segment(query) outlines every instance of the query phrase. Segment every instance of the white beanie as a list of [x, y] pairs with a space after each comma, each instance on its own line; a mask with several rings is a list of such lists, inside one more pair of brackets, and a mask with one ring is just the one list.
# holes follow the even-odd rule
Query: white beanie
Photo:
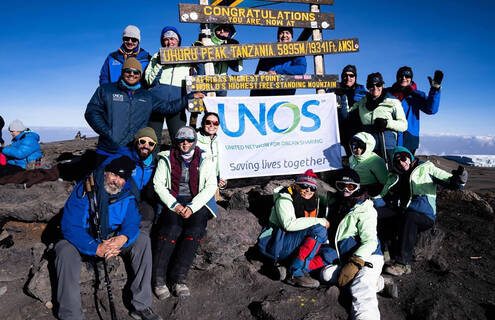
[[129, 25], [124, 29], [123, 33], [123, 37], [128, 37], [137, 39], [140, 43], [140, 32], [139, 28], [133, 25]]
[[13, 120], [9, 125], [9, 131], [12, 131], [21, 132], [26, 130], [26, 128], [22, 122], [20, 120], [16, 119], [17, 120]]

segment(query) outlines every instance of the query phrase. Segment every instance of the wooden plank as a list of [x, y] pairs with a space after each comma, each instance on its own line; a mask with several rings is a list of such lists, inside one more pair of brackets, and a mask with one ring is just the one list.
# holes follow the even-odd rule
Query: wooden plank
[[273, 2], [292, 3], [305, 3], [310, 4], [329, 5], [334, 5], [334, 0], [263, 0], [261, 1]]
[[267, 74], [257, 75], [225, 75], [203, 76], [186, 77], [186, 88], [188, 92], [195, 91], [241, 90], [265, 90], [288, 89], [306, 89], [329, 88], [336, 88], [339, 79], [338, 75], [289, 75]]
[[275, 10], [256, 8], [230, 7], [226, 6], [211, 6], [191, 4], [179, 4], [179, 16], [181, 22], [192, 23], [205, 23], [226, 24], [249, 25], [275, 27], [285, 26], [290, 27], [321, 29], [334, 29], [335, 22], [334, 19], [334, 14], [309, 12], [286, 10]]
[[[321, 75], [325, 74], [324, 57], [323, 55], [316, 55], [313, 57], [314, 61], [314, 70], [316, 75]], [[313, 41], [321, 41], [322, 39], [322, 30], [320, 29], [313, 29], [312, 33]], [[310, 7], [310, 12], [320, 12], [320, 6], [315, 4], [311, 4]], [[320, 88], [320, 89], [315, 90], [317, 94], [321, 94], [325, 93], [325, 90]]]
[[162, 64], [190, 63], [203, 62], [225, 61], [243, 59], [273, 58], [278, 57], [307, 56], [331, 54], [350, 53], [359, 51], [359, 40], [355, 38], [339, 39], [317, 41], [277, 42], [273, 43], [237, 44], [234, 45], [185, 47], [169, 48], [160, 48], [160, 60]]

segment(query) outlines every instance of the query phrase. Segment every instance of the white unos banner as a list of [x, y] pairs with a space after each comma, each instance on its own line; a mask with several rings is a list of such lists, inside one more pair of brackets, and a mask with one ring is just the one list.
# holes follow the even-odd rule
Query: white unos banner
[[299, 174], [310, 168], [316, 172], [329, 170], [341, 167], [341, 153], [336, 106], [336, 99], [334, 94], [315, 94], [307, 95], [256, 97], [206, 97], [204, 100], [207, 110], [218, 113], [220, 120], [220, 127], [218, 131], [220, 146], [220, 171], [223, 179], [292, 174]]

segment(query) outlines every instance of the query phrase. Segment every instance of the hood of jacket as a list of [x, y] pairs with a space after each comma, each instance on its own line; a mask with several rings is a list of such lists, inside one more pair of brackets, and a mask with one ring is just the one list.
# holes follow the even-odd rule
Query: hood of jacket
[[236, 30], [234, 26], [232, 25], [226, 25], [230, 28], [229, 37], [226, 39], [221, 39], [216, 36], [216, 29], [220, 26], [222, 26], [222, 24], [212, 24], [210, 28], [211, 30], [211, 39], [214, 44], [217, 45], [225, 44], [228, 40], [233, 39], [236, 33]]
[[167, 26], [162, 29], [160, 37], [160, 43], [163, 48], [164, 46], [163, 39], [163, 35], [168, 31], [172, 31], [176, 33], [177, 34], [179, 38], [179, 42], [178, 46], [181, 46], [182, 38], [180, 34], [176, 28], [172, 26]]
[[352, 137], [354, 138], [352, 139], [358, 139], [365, 143], [366, 144], [366, 148], [362, 154], [358, 156], [359, 155], [352, 155], [358, 162], [366, 159], [371, 156], [376, 145], [376, 141], [372, 135], [368, 133], [364, 132], [360, 132]]
[[12, 142], [21, 140], [21, 138], [23, 138], [28, 137], [28, 136], [34, 139], [38, 142], [39, 142], [40, 138], [40, 136], [36, 133], [35, 132], [30, 130], [31, 129], [26, 129], [26, 130], [20, 133], [19, 135], [12, 139]]

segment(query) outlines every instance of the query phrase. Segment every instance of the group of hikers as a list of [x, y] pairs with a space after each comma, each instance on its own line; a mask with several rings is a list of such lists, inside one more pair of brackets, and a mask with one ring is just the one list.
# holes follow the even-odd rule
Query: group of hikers
[[[221, 152], [217, 134], [220, 123], [217, 113], [205, 112], [199, 130], [186, 125], [186, 107], [189, 99], [205, 97], [203, 92], [185, 92], [185, 76], [204, 73], [204, 66], [184, 64], [161, 65], [158, 54], [151, 56], [140, 46], [140, 30], [131, 24], [124, 29], [121, 47], [106, 58], [100, 73], [100, 84], [87, 105], [85, 119], [99, 136], [93, 170], [75, 186], [64, 207], [61, 223], [62, 239], [55, 245], [58, 313], [59, 319], [83, 319], [79, 284], [82, 262], [109, 259], [120, 254], [131, 266], [131, 316], [135, 319], [162, 319], [151, 308], [153, 292], [160, 301], [174, 295], [184, 297], [191, 295], [186, 279], [201, 241], [205, 238], [208, 220], [217, 216], [216, 192], [227, 185], [220, 172]], [[293, 184], [275, 189], [269, 222], [258, 238], [257, 248], [281, 280], [297, 286], [315, 288], [322, 283], [350, 290], [353, 299], [351, 317], [357, 319], [380, 319], [376, 294], [384, 288], [383, 272], [397, 277], [410, 272], [418, 232], [432, 228], [436, 218], [436, 186], [440, 185], [453, 189], [462, 189], [467, 180], [467, 172], [461, 167], [449, 174], [429, 162], [421, 162], [414, 156], [419, 144], [419, 111], [432, 115], [438, 111], [443, 74], [436, 70], [428, 95], [417, 89], [410, 66], [397, 70], [396, 82], [389, 88], [384, 88], [383, 76], [379, 72], [368, 75], [365, 87], [357, 83], [357, 68], [350, 64], [343, 69], [340, 87], [328, 90], [337, 96], [340, 136], [350, 165], [330, 172], [328, 182], [331, 191], [318, 190], [318, 177], [311, 169], [299, 174]], [[24, 168], [26, 164], [41, 158], [39, 137], [16, 119], [9, 126], [13, 143], [1, 149], [8, 162], [0, 167], [3, 176]], [[302, 74], [306, 72], [306, 57], [260, 59], [256, 73]], [[228, 25], [213, 25], [211, 39], [215, 45], [234, 43], [235, 27]], [[160, 43], [163, 48], [181, 46], [182, 38], [176, 28], [168, 26], [161, 31]], [[215, 63], [215, 73], [224, 75], [229, 68], [237, 72], [242, 71], [242, 60]], [[293, 28], [279, 28], [277, 36], [280, 43], [293, 40]], [[251, 95], [292, 95], [296, 90], [266, 91], [251, 91]], [[163, 122], [167, 123], [171, 144], [161, 151]], [[201, 39], [193, 45], [201, 45]]]

